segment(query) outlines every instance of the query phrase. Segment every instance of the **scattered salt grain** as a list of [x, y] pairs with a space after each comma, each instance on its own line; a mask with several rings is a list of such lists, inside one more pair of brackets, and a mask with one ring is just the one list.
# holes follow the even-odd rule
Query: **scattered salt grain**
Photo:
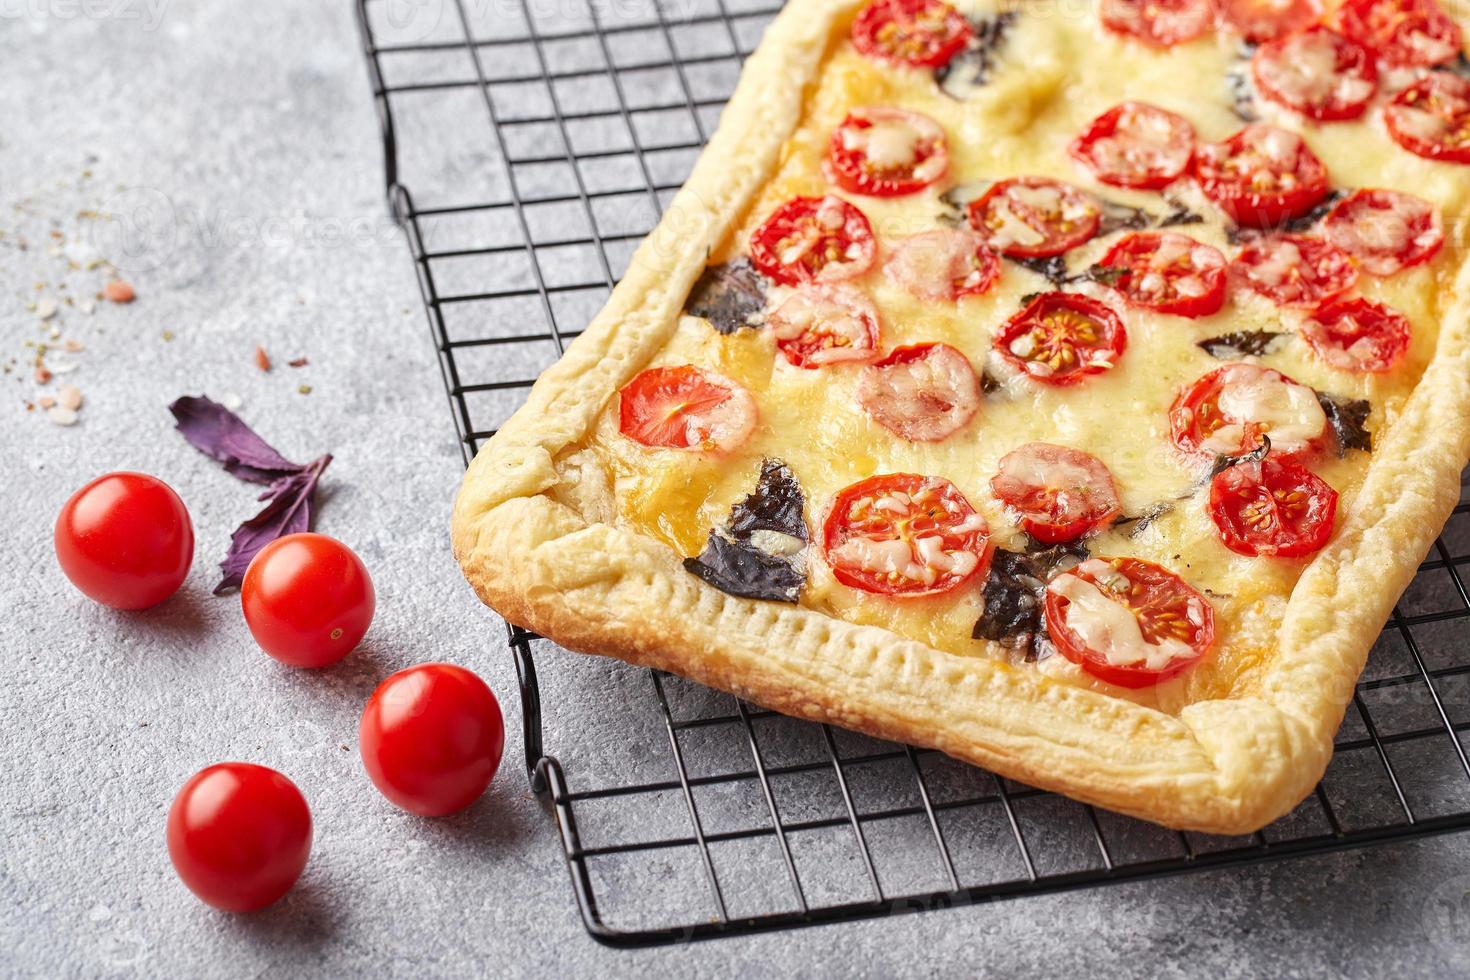
[[63, 385], [57, 389], [57, 402], [63, 408], [75, 411], [81, 408], [82, 402], [82, 393], [75, 385]]
[[243, 404], [243, 399], [239, 394], [233, 393], [225, 393], [220, 397], [220, 402], [224, 407], [233, 412], [239, 410]]
[[79, 416], [76, 410], [58, 406], [47, 410], [47, 417], [52, 423], [62, 426], [72, 426], [78, 421]]
[[48, 296], [39, 298], [36, 302], [35, 307], [35, 312], [38, 317], [43, 320], [48, 320], [55, 316], [58, 311], [58, 307], [55, 300]]
[[52, 374], [63, 374], [70, 373], [76, 370], [78, 366], [76, 362], [60, 359], [52, 359], [48, 361], [47, 366]]
[[55, 406], [57, 400], [49, 394], [42, 394], [37, 399], [37, 404], [43, 409], [49, 409]]

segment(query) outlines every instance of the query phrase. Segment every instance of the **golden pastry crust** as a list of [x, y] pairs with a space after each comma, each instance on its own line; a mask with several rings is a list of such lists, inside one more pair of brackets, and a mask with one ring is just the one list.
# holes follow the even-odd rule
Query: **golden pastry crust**
[[1364, 482], [1346, 509], [1334, 539], [1303, 571], [1287, 603], [1276, 648], [1246, 695], [1194, 702], [1171, 714], [1102, 692], [1062, 683], [1000, 660], [951, 654], [878, 627], [856, 625], [809, 609], [728, 596], [685, 571], [671, 546], [616, 524], [611, 489], [596, 467], [577, 457], [613, 398], [672, 338], [690, 287], [774, 171], [838, 25], [857, 0], [791, 0], [751, 59], [710, 145], [597, 318], [535, 386], [525, 404], [471, 462], [452, 518], [454, 551], [480, 598], [510, 620], [569, 647], [671, 671], [780, 711], [942, 751], [1032, 785], [1172, 827], [1227, 834], [1250, 832], [1291, 810], [1320, 779], [1370, 645], [1458, 498], [1460, 470], [1470, 452], [1470, 264], [1456, 277], [1433, 359], [1392, 425], [1380, 432]]

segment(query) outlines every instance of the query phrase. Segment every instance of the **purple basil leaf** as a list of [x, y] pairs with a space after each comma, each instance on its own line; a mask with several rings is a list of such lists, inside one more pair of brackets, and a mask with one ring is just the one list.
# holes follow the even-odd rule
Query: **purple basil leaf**
[[232, 536], [230, 549], [220, 566], [224, 576], [213, 592], [220, 594], [240, 586], [250, 562], [261, 549], [279, 537], [310, 530], [312, 518], [312, 498], [320, 476], [332, 459], [328, 453], [291, 475], [277, 479], [260, 499], [270, 501], [258, 514], [241, 524]]
[[183, 396], [168, 406], [177, 421], [177, 428], [195, 448], [224, 464], [226, 471], [241, 479], [262, 484], [271, 484], [285, 477], [303, 472], [303, 467], [284, 458], [230, 410], [206, 397]]

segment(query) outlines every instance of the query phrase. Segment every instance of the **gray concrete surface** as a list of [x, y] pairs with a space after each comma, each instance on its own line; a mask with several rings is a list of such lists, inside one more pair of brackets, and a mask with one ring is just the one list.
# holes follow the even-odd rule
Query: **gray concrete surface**
[[[366, 781], [354, 748], [357, 713], [376, 682], [395, 668], [449, 658], [481, 671], [517, 718], [515, 684], [499, 621], [472, 598], [449, 555], [445, 527], [460, 464], [404, 244], [384, 212], [376, 126], [348, 2], [17, 1], [0, 4], [0, 364], [0, 497], [7, 505], [0, 598], [0, 974], [25, 976], [644, 975], [1212, 975], [1463, 975], [1470, 967], [1470, 836], [962, 909], [651, 951], [619, 952], [599, 947], [582, 932], [551, 820], [519, 773], [520, 729], [510, 726], [506, 762], [489, 795], [462, 816], [429, 822], [393, 810]], [[379, 585], [379, 614], [363, 649], [323, 673], [294, 672], [266, 659], [251, 643], [233, 598], [211, 597], [215, 563], [232, 526], [252, 510], [251, 493], [173, 434], [164, 405], [178, 393], [239, 396], [244, 416], [290, 457], [335, 452], [317, 527], [356, 546]], [[220, 759], [248, 759], [283, 769], [304, 789], [316, 818], [315, 850], [301, 884], [272, 910], [245, 918], [214, 912], [194, 900], [173, 876], [163, 844], [163, 818], [174, 791], [197, 768]], [[50, 525], [66, 494], [94, 475], [116, 468], [142, 468], [170, 480], [190, 505], [200, 544], [183, 592], [152, 612], [118, 615], [73, 592], [53, 564]], [[581, 773], [632, 780], [661, 774], [661, 747], [648, 742], [646, 677], [593, 661], [554, 656], [542, 665], [555, 696], [548, 720], [551, 747], [574, 759], [611, 742], [611, 762], [582, 762]], [[66, 306], [44, 323], [30, 307], [41, 297], [89, 296], [104, 276], [48, 253], [52, 228], [111, 257], [139, 292], [134, 305]], [[86, 349], [50, 355], [85, 396], [79, 424], [67, 429], [26, 407], [38, 394], [27, 361], [53, 326]], [[85, 216], [92, 209], [149, 213], [164, 215], [139, 242]], [[674, 868], [652, 866], [623, 884], [624, 894], [687, 887]], [[266, 375], [251, 360], [257, 343], [278, 362]]]

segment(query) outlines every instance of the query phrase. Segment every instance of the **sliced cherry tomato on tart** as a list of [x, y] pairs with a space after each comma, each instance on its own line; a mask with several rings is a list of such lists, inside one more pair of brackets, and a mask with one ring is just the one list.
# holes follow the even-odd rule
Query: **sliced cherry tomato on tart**
[[1362, 115], [1376, 91], [1378, 76], [1373, 54], [1361, 44], [1325, 26], [1318, 25], [1262, 44], [1252, 57], [1251, 66], [1257, 89], [1270, 100], [1312, 119], [1325, 121], [1354, 119]]
[[1470, 81], [1447, 72], [1434, 70], [1400, 92], [1385, 109], [1385, 122], [1392, 137], [1404, 148], [1421, 157], [1455, 163], [1470, 164]]
[[1036, 380], [1050, 385], [1065, 386], [1081, 382], [1087, 376], [1111, 369], [1126, 348], [1126, 330], [1119, 316], [1104, 303], [1079, 294], [1062, 292], [1047, 292], [1036, 297], [1002, 327], [995, 340], [995, 349], [1007, 363]]
[[1338, 11], [1338, 21], [1343, 32], [1374, 52], [1385, 63], [1398, 67], [1431, 67], [1453, 59], [1461, 52], [1463, 42], [1460, 28], [1441, 8], [1435, 0], [1347, 0]]
[[1200, 144], [1193, 159], [1193, 171], [1204, 193], [1238, 225], [1254, 228], [1269, 228], [1308, 211], [1328, 194], [1327, 169], [1297, 133], [1262, 124], [1248, 126], [1222, 142]]
[[1188, 167], [1197, 139], [1191, 122], [1176, 114], [1142, 102], [1125, 102], [1115, 106], [1093, 120], [1085, 131], [1070, 144], [1069, 153], [1090, 169], [1098, 181], [1116, 186], [1141, 189], [1161, 189], [1180, 177]]
[[1219, 250], [1181, 234], [1170, 232], [1140, 232], [1127, 235], [1112, 246], [1096, 268], [1106, 274], [1102, 279], [1133, 305], [1164, 313], [1193, 318], [1213, 314], [1224, 305], [1227, 263]]
[[1259, 44], [1304, 28], [1313, 23], [1321, 16], [1322, 8], [1318, 0], [1223, 0], [1219, 8], [1224, 22], [1244, 36], [1248, 42]]
[[1440, 249], [1446, 240], [1434, 205], [1414, 195], [1383, 189], [1362, 189], [1336, 204], [1324, 219], [1321, 232], [1328, 241], [1354, 258], [1361, 269], [1375, 276], [1389, 276], [1407, 267], [1429, 261]]
[[857, 392], [858, 403], [877, 423], [900, 437], [913, 441], [939, 441], [965, 426], [979, 409], [982, 395], [979, 379], [967, 357], [954, 347], [940, 342], [897, 347], [881, 360], [865, 368], [860, 377]]
[[1241, 555], [1292, 558], [1314, 554], [1326, 544], [1333, 530], [1338, 494], [1330, 485], [1295, 461], [1268, 453], [1264, 459], [1252, 460], [1228, 467], [1212, 477], [1208, 508], [1224, 546]]
[[752, 235], [749, 245], [750, 259], [757, 269], [777, 283], [791, 285], [817, 281], [830, 282], [858, 277], [870, 268], [876, 255], [876, 242], [871, 225], [860, 209], [836, 196], [796, 197], [779, 206]]
[[852, 26], [851, 37], [855, 48], [864, 56], [896, 65], [919, 68], [936, 67], [947, 62], [966, 45], [973, 33], [971, 25], [957, 10], [940, 0], [874, 0], [859, 12]]
[[984, 294], [997, 282], [1001, 271], [999, 258], [985, 243], [985, 238], [968, 228], [930, 230], [902, 239], [896, 243], [883, 268], [888, 277], [914, 296], [933, 301], [955, 300], [963, 296]]
[[1157, 47], [1168, 47], [1196, 38], [1205, 32], [1214, 22], [1214, 5], [1212, 0], [1101, 0], [1100, 17], [1103, 25], [1113, 32], [1129, 36]]
[[1208, 600], [1179, 576], [1155, 563], [1131, 557], [1091, 558], [1052, 579], [1045, 590], [1044, 611], [1048, 635], [1065, 657], [1102, 681], [1129, 688], [1140, 688], [1160, 683], [1194, 665], [1210, 652], [1214, 641], [1214, 614]]
[[832, 135], [827, 160], [830, 177], [841, 188], [855, 194], [884, 197], [905, 195], [919, 191], [943, 177], [948, 168], [947, 140], [941, 125], [927, 115], [891, 107], [861, 107], [852, 109]]
[[1097, 232], [1102, 212], [1096, 201], [1084, 191], [1069, 184], [1043, 177], [1019, 177], [998, 181], [968, 207], [969, 224], [983, 236], [990, 247], [1007, 256], [1022, 258], [1039, 258], [1059, 255], [1091, 239]]
[[864, 292], [850, 285], [808, 285], [796, 289], [768, 315], [767, 322], [774, 334], [777, 347], [789, 363], [799, 368], [812, 369], [843, 362], [867, 362], [876, 358], [879, 341], [878, 311]]
[[1112, 520], [1120, 511], [1119, 495], [1111, 473], [1099, 459], [1081, 450], [1034, 441], [1024, 445], [1002, 457], [990, 485], [993, 494], [1015, 516], [1020, 527], [1039, 541], [1049, 544], [1075, 540]]
[[1286, 308], [1312, 309], [1327, 299], [1351, 289], [1357, 283], [1358, 271], [1348, 254], [1330, 242], [1304, 235], [1267, 235], [1247, 241], [1230, 266], [1230, 279]]
[[1359, 373], [1384, 373], [1394, 368], [1408, 351], [1411, 333], [1409, 321], [1400, 313], [1380, 303], [1358, 297], [1335, 299], [1321, 306], [1303, 321], [1301, 334], [1317, 356], [1334, 368]]
[[987, 524], [952, 483], [940, 477], [903, 473], [870, 477], [838, 492], [823, 529], [823, 554], [839, 582], [864, 591], [902, 597], [930, 596], [951, 592], [985, 573], [990, 563], [991, 547]]
[[1169, 412], [1172, 440], [1179, 449], [1190, 454], [1237, 456], [1259, 449], [1263, 434], [1270, 437], [1272, 453], [1281, 457], [1311, 453], [1321, 447], [1328, 434], [1327, 419], [1313, 389], [1273, 369], [1247, 362], [1225, 364], [1201, 377], [1178, 397]]
[[622, 434], [645, 446], [722, 453], [733, 451], [746, 441], [754, 429], [759, 411], [751, 394], [733, 381], [718, 374], [688, 365], [649, 368], [631, 380], [619, 393], [619, 423]]

